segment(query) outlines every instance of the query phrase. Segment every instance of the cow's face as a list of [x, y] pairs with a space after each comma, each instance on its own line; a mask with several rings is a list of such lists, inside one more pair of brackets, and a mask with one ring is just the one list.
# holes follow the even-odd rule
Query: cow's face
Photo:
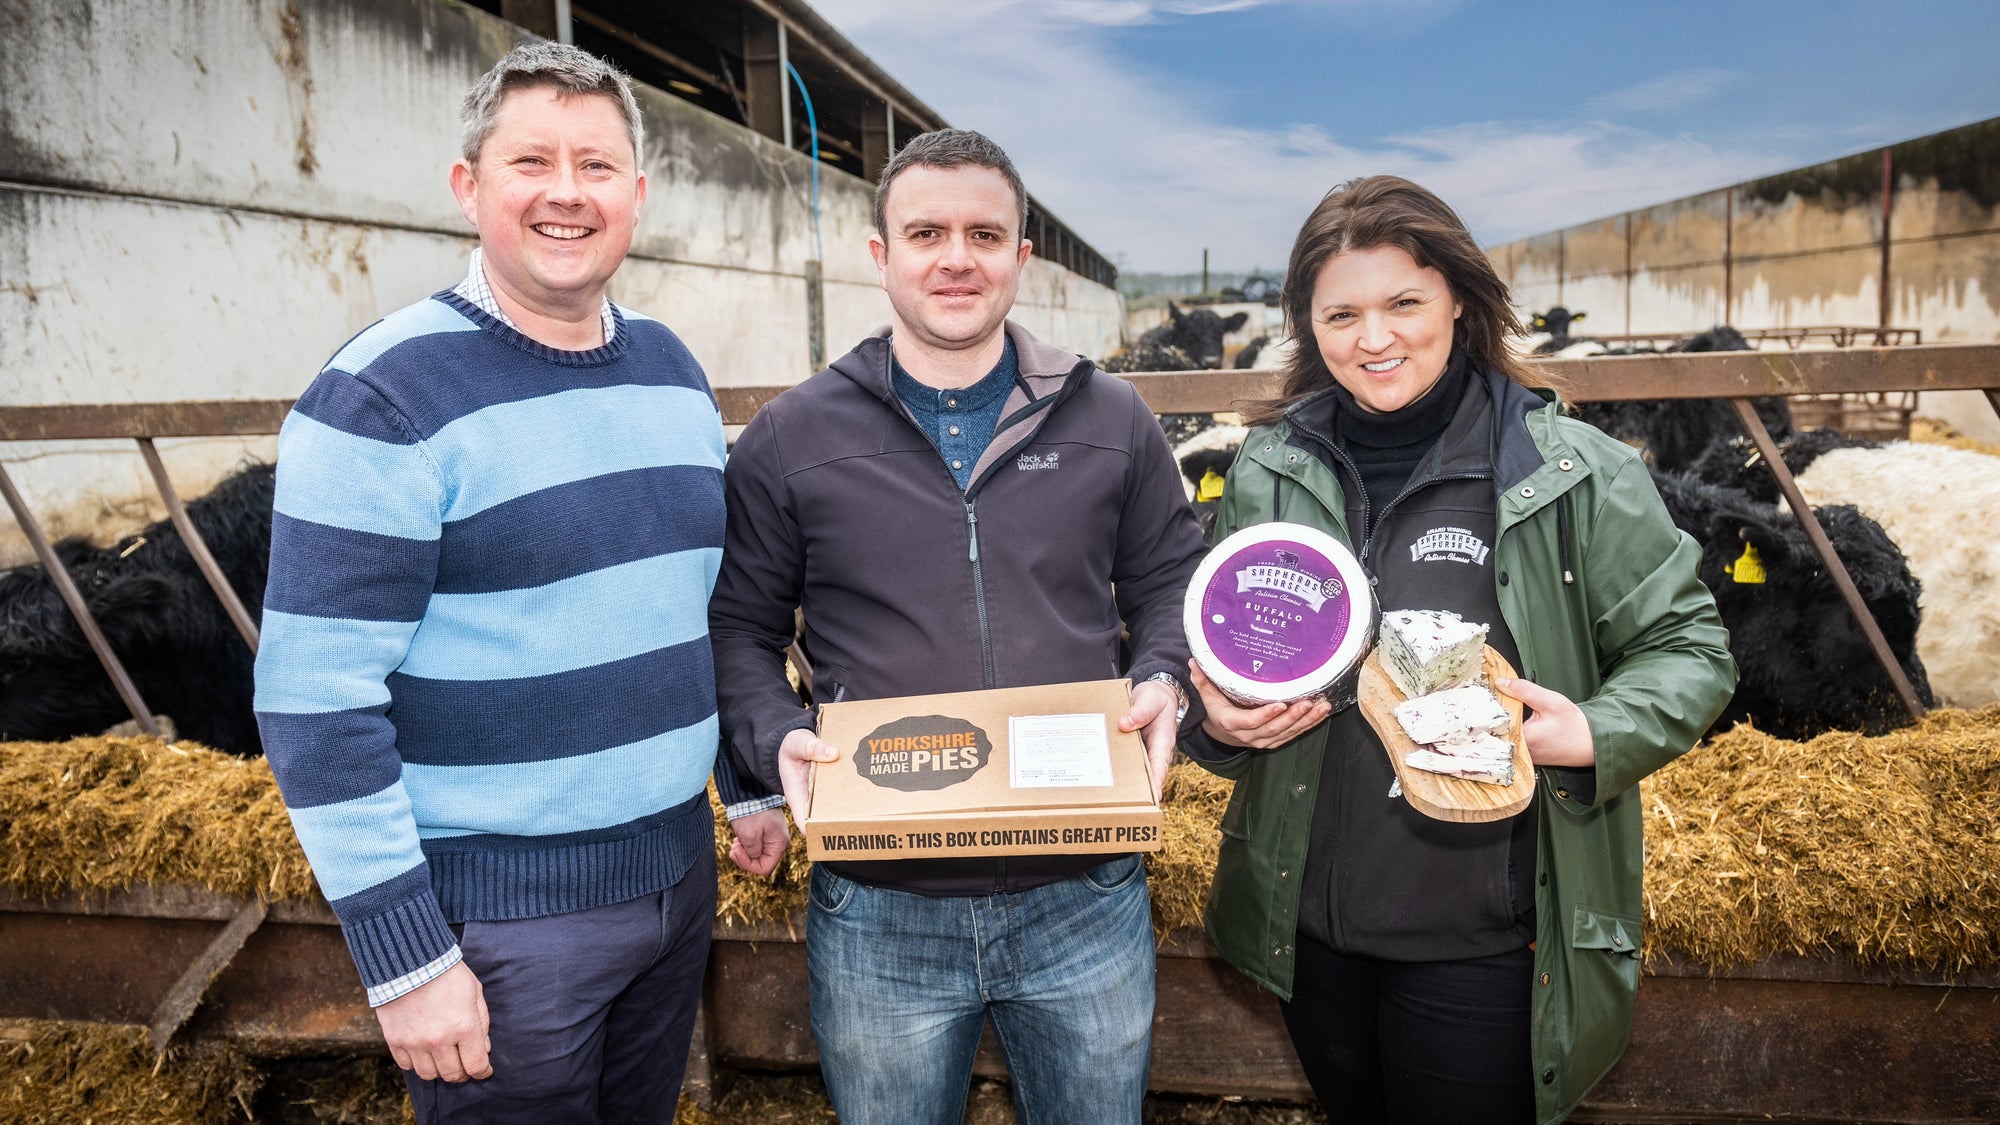
[[[1738, 666], [1739, 683], [1731, 714], [1752, 719], [1760, 729], [1784, 738], [1808, 738], [1828, 730], [1860, 730], [1877, 734], [1904, 721], [1904, 711], [1870, 644], [1800, 529], [1786, 523], [1745, 528], [1729, 550], [1704, 555], [1701, 577], [1714, 589]], [[1815, 510], [1900, 665], [1926, 705], [1931, 697], [1923, 666], [1915, 651], [1919, 588], [1900, 552], [1877, 525], [1849, 506], [1832, 506]], [[1740, 556], [1745, 544], [1756, 548], [1759, 566], [1744, 573]]]
[[1238, 312], [1225, 319], [1206, 308], [1185, 312], [1169, 301], [1169, 313], [1172, 325], [1171, 343], [1187, 354], [1202, 369], [1220, 369], [1224, 358], [1224, 338], [1227, 333], [1240, 330], [1247, 321], [1247, 313]]

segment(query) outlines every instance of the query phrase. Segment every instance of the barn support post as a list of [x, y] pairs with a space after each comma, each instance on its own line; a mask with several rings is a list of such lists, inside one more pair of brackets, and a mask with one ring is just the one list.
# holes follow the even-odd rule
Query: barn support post
[[813, 259], [805, 262], [805, 279], [807, 314], [809, 371], [816, 372], [825, 367], [825, 330], [823, 266], [821, 261]]
[[1751, 437], [1774, 476], [1787, 502], [1833, 580], [1913, 721], [1921, 721], [1927, 712], [1891, 651], [1884, 636], [1811, 508], [1800, 491], [1776, 444], [1758, 416], [1750, 399], [1738, 397], [1729, 399], [1740, 423]]
[[1891, 227], [1894, 181], [1893, 148], [1885, 147], [1882, 152], [1881, 224], [1880, 241], [1879, 314], [1875, 343], [1879, 346], [1887, 345], [1893, 307], [1891, 287]]
[[189, 517], [167, 473], [152, 438], [135, 438], [173, 523], [201, 572], [253, 654], [257, 652], [259, 641], [258, 627], [239, 598]]
[[97, 658], [111, 679], [120, 697], [141, 729], [155, 737], [163, 737], [161, 728], [141, 697], [136, 685], [110, 646], [71, 577], [61, 563], [45, 534], [17, 490], [4, 465], [0, 462], [0, 489], [17, 522], [29, 540], [47, 575], [76, 621]]

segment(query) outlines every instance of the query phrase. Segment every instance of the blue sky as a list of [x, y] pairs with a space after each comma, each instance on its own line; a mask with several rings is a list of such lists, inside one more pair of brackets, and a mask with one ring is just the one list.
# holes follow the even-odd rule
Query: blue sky
[[1279, 268], [1298, 224], [1326, 187], [1351, 176], [1394, 171], [1430, 186], [1455, 206], [1484, 243], [1504, 241], [2000, 114], [2000, 3], [1993, 0], [1783, 0], [1531, 3], [1496, 0], [815, 0], [815, 7], [898, 80], [956, 125], [985, 131], [1010, 150], [1036, 196], [1100, 250], [1130, 270], [1198, 270], [1203, 246], [1218, 269]]

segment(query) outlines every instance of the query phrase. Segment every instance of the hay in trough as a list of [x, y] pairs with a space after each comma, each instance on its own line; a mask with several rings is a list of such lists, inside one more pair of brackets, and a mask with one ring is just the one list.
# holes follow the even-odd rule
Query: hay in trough
[[86, 737], [58, 743], [0, 743], [0, 881], [22, 893], [117, 890], [140, 884], [194, 884], [226, 894], [284, 899], [315, 894], [315, 883], [292, 829], [268, 765], [263, 759], [241, 759], [188, 743], [168, 745], [149, 737]]
[[[1936, 711], [1921, 725], [1877, 737], [1832, 732], [1805, 743], [1782, 741], [1745, 726], [1724, 734], [1647, 780], [1641, 794], [1647, 825], [1646, 917], [1649, 950], [1672, 948], [1719, 967], [1783, 953], [1846, 955], [1861, 963], [1949, 970], [2000, 966], [2000, 706], [1977, 712]], [[0, 882], [25, 893], [115, 889], [134, 884], [197, 884], [225, 893], [284, 898], [313, 894], [311, 879], [265, 764], [143, 738], [84, 738], [70, 742], [0, 744]], [[1155, 926], [1160, 936], [1200, 925], [1231, 784], [1181, 761], [1169, 776], [1164, 849], [1147, 857]], [[786, 925], [799, 934], [809, 865], [796, 839], [774, 877], [754, 878], [725, 861], [730, 837], [719, 807], [714, 809], [721, 878], [717, 915], [726, 922]]]
[[1676, 949], [1717, 967], [1781, 954], [1846, 954], [1860, 964], [1889, 964], [1944, 970], [2000, 965], [2000, 706], [1979, 711], [1935, 711], [1919, 725], [1873, 738], [1835, 731], [1800, 744], [1741, 726], [1718, 737], [1643, 783], [1648, 848], [1645, 903], [1649, 950]]
[[222, 1044], [206, 1043], [173, 1047], [156, 1072], [145, 1029], [135, 1026], [10, 1020], [0, 1026], [0, 1125], [217, 1125], [248, 1120], [262, 1077], [246, 1059]]
[[1950, 424], [1942, 420], [1918, 416], [1911, 419], [1910, 441], [1943, 444], [1954, 448], [1996, 456], [2000, 456], [2000, 446], [1984, 443], [1966, 435]]

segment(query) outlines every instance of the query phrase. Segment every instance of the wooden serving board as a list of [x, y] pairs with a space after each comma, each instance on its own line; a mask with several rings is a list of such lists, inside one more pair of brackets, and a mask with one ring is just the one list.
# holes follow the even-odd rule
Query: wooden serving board
[[[1407, 754], [1419, 748], [1403, 730], [1395, 715], [1395, 707], [1408, 699], [1382, 667], [1379, 650], [1369, 654], [1358, 678], [1358, 706], [1385, 746], [1406, 799], [1417, 810], [1437, 820], [1467, 823], [1482, 823], [1508, 818], [1524, 810], [1533, 798], [1536, 776], [1522, 734], [1523, 704], [1503, 693], [1494, 693], [1513, 720], [1511, 739], [1514, 746], [1514, 783], [1507, 787], [1427, 771], [1406, 765]], [[1484, 669], [1489, 685], [1495, 677], [1512, 677], [1516, 674], [1506, 659], [1489, 645], [1485, 649]]]

